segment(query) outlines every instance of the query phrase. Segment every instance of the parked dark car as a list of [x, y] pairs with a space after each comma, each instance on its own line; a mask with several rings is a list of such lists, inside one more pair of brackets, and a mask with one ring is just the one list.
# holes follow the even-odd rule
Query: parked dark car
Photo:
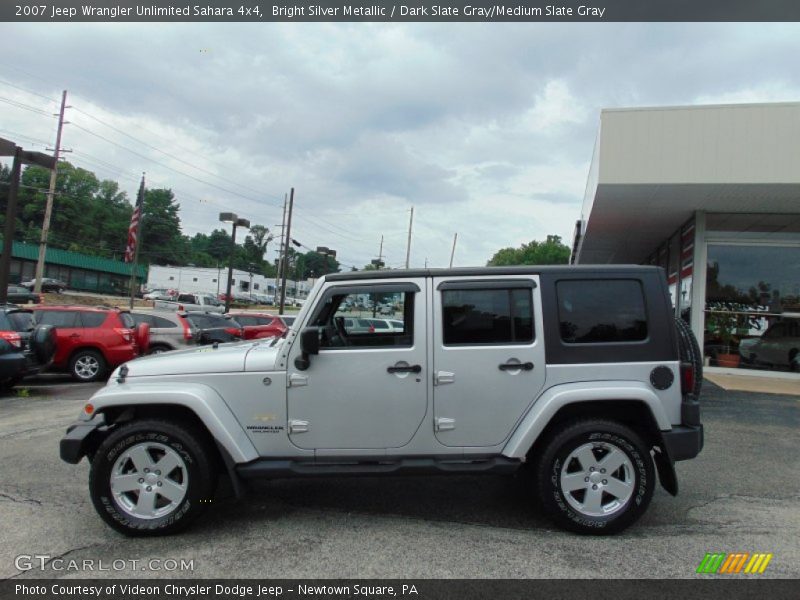
[[34, 293], [25, 287], [20, 286], [10, 285], [7, 289], [7, 302], [15, 304], [40, 304], [43, 300], [42, 295]]
[[[52, 292], [61, 293], [67, 286], [66, 282], [52, 278], [46, 278], [42, 278], [42, 283], [41, 292]], [[35, 286], [35, 280], [30, 280], [19, 283], [20, 285], [31, 290], [33, 290]]]
[[195, 312], [187, 312], [183, 314], [190, 324], [192, 328], [197, 331], [197, 344], [207, 344], [233, 342], [242, 340], [245, 336], [244, 329], [238, 322], [228, 315], [223, 315], [215, 313]]
[[51, 325], [34, 326], [32, 311], [7, 305], [0, 308], [0, 389], [7, 389], [17, 384], [24, 376], [36, 374], [51, 364], [56, 351], [56, 331]]

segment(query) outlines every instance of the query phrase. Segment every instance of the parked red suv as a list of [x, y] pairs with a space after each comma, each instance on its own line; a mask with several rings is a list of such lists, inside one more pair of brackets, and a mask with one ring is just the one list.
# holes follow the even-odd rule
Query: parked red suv
[[244, 329], [244, 339], [248, 340], [255, 339], [273, 337], [280, 337], [286, 332], [288, 328], [279, 317], [267, 313], [245, 312], [230, 312], [230, 316], [234, 318]]
[[146, 352], [149, 341], [149, 328], [146, 323], [137, 327], [130, 313], [114, 308], [105, 308], [81, 306], [37, 306], [34, 310], [36, 324], [47, 324], [56, 327], [57, 349], [52, 365], [53, 370], [69, 372], [75, 380], [82, 382], [96, 381], [106, 376], [109, 370]]

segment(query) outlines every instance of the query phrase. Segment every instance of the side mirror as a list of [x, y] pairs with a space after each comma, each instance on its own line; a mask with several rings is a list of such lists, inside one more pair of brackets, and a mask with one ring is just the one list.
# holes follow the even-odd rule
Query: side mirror
[[295, 359], [295, 367], [300, 370], [305, 370], [309, 368], [310, 364], [310, 356], [319, 354], [319, 328], [315, 327], [308, 327], [303, 329], [300, 335], [300, 341], [301, 355]]

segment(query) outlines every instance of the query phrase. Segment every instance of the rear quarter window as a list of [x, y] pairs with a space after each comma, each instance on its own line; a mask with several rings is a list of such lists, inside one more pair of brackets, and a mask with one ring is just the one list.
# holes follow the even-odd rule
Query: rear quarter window
[[236, 315], [235, 317], [238, 322], [243, 326], [254, 326], [261, 325], [256, 317], [250, 316]]
[[559, 330], [562, 341], [571, 344], [614, 343], [637, 342], [646, 340], [648, 336], [647, 316], [643, 289], [639, 280], [594, 280], [571, 279], [556, 282], [556, 291], [558, 307]]
[[[82, 312], [81, 316], [82, 326], [88, 328], [96, 328], [102, 326], [107, 317], [107, 313], [97, 312], [87, 312]], [[129, 314], [127, 316], [131, 319], [131, 324], [133, 321]], [[133, 328], [133, 325], [128, 326]]]
[[150, 317], [151, 321], [150, 323], [151, 327], [156, 328], [164, 329], [171, 328], [176, 328], [180, 326], [178, 324], [166, 318], [153, 315]]
[[0, 323], [2, 323], [2, 318], [6, 318], [10, 321], [11, 329], [18, 332], [26, 332], [33, 329], [33, 313], [25, 311], [19, 311], [17, 312], [7, 313], [7, 315], [0, 313]]

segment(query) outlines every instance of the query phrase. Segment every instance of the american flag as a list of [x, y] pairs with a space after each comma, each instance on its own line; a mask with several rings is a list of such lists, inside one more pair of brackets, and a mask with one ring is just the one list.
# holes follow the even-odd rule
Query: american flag
[[141, 182], [136, 202], [129, 227], [128, 234], [127, 243], [124, 260], [126, 263], [134, 261], [138, 240], [139, 230], [142, 213], [142, 207], [144, 199], [145, 185], [144, 175]]

